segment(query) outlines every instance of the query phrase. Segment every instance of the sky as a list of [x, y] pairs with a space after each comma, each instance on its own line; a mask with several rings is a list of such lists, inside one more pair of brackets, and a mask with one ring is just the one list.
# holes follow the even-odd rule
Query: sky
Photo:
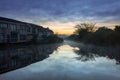
[[96, 23], [96, 26], [100, 27], [105, 26], [112, 28], [116, 25], [119, 25], [120, 23], [120, 0], [0, 0], [0, 16], [15, 19], [22, 21], [28, 22], [40, 25], [45, 27], [49, 27], [51, 29], [56, 33], [61, 34], [70, 34], [74, 32], [74, 26], [81, 23], [86, 22]]

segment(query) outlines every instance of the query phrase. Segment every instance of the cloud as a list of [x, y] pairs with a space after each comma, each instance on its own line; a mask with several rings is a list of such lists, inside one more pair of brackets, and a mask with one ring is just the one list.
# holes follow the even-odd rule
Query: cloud
[[120, 0], [1, 0], [0, 5], [0, 16], [4, 16], [12, 18], [19, 19], [24, 21], [37, 22], [35, 23], [39, 22], [58, 21], [62, 22], [69, 21], [89, 21], [93, 20], [100, 21], [108, 21], [115, 20], [120, 21], [120, 4], [119, 6]]

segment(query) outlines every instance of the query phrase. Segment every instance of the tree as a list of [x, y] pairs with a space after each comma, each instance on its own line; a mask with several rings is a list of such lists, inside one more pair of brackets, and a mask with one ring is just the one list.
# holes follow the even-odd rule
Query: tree
[[115, 31], [116, 32], [120, 32], [120, 26], [119, 25], [115, 26], [114, 32]]
[[75, 26], [76, 30], [75, 31], [76, 34], [80, 34], [82, 32], [94, 32], [95, 28], [95, 23], [82, 23], [80, 24], [79, 24]]
[[95, 33], [99, 34], [103, 36], [106, 34], [112, 33], [113, 31], [113, 30], [108, 28], [104, 26], [105, 27], [101, 27], [97, 30], [96, 31]]

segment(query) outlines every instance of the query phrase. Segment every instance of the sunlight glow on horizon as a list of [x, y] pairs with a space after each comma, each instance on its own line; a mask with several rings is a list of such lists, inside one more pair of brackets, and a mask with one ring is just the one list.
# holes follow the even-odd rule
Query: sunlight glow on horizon
[[[44, 27], [49, 27], [52, 31], [53, 29], [54, 33], [61, 34], [73, 34], [75, 30], [74, 26], [81, 23], [85, 23], [83, 22], [78, 21], [70, 22], [72, 21], [64, 22], [54, 21], [51, 21], [47, 22], [40, 22], [36, 24], [41, 25]], [[105, 22], [107, 23], [103, 22], [99, 23], [101, 22], [97, 23], [96, 24], [96, 26], [97, 28], [105, 26], [109, 28], [113, 29], [115, 25], [119, 25], [119, 23], [111, 22], [113, 23], [109, 23]], [[96, 23], [94, 22], [92, 22], [92, 23]], [[88, 21], [88, 23], [89, 23], [89, 22]], [[90, 23], [91, 23], [91, 22], [90, 22]]]

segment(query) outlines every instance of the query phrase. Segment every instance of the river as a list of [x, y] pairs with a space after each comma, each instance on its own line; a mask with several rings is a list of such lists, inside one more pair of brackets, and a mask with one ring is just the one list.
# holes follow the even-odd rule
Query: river
[[63, 43], [57, 44], [37, 45], [17, 47], [5, 49], [1, 49], [0, 52], [0, 60], [1, 58], [0, 65], [0, 70], [1, 74], [0, 76], [0, 80], [120, 80], [120, 49], [118, 48], [113, 49], [112, 47], [100, 47], [89, 45], [84, 45], [84, 44], [71, 41], [64, 41]]

